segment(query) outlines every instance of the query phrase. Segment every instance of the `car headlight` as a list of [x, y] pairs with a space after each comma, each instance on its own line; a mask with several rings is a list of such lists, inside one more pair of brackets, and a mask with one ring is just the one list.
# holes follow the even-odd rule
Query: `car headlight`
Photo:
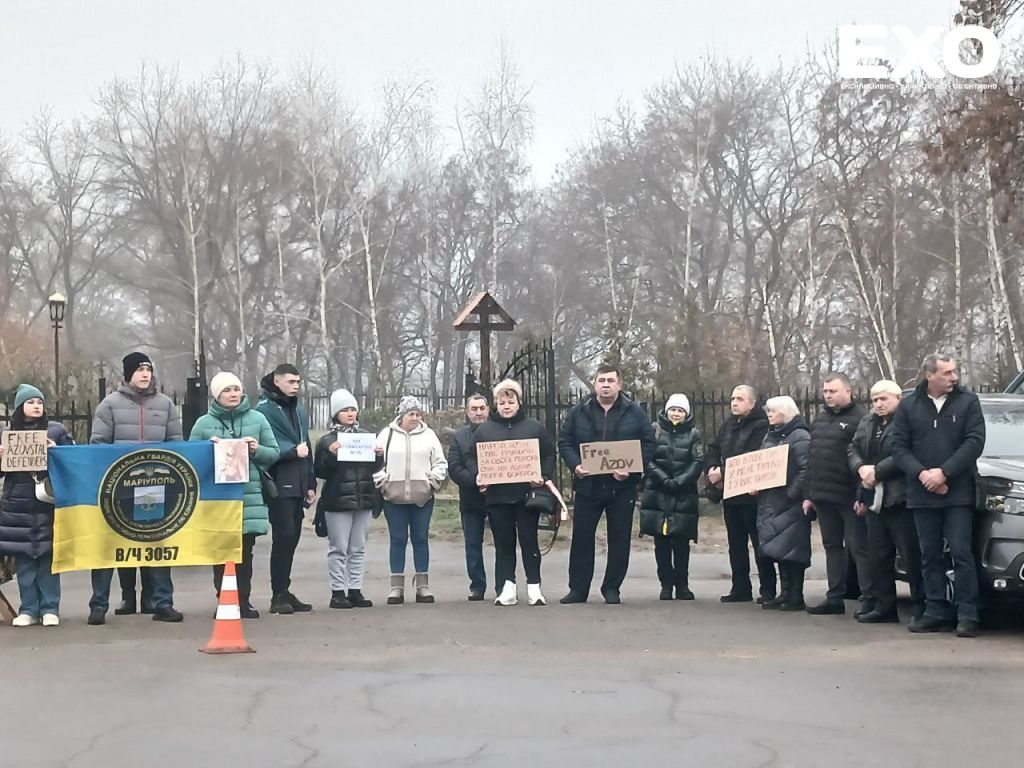
[[1012, 496], [996, 495], [988, 494], [985, 499], [985, 509], [990, 512], [997, 513], [1001, 513], [1024, 516], [1024, 498], [1020, 498]]

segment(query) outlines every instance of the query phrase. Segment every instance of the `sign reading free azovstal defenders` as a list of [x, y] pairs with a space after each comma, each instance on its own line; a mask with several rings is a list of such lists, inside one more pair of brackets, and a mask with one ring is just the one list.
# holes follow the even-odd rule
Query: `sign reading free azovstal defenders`
[[726, 464], [723, 498], [730, 498], [756, 491], [764, 490], [785, 485], [787, 480], [789, 445], [781, 445], [771, 448], [752, 452], [728, 458]]

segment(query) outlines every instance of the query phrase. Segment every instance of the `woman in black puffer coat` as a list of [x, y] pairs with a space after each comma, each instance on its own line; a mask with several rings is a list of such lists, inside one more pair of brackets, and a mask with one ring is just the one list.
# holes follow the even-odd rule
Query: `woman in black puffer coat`
[[[21, 602], [19, 614], [13, 622], [16, 627], [30, 626], [41, 622], [46, 626], [55, 626], [59, 623], [60, 577], [52, 572], [54, 505], [37, 500], [34, 472], [11, 472], [5, 474], [3, 492], [0, 498], [0, 555], [14, 555]], [[50, 445], [72, 445], [73, 441], [62, 424], [48, 421], [45, 410], [43, 393], [34, 387], [23, 384], [16, 391], [15, 408], [10, 421], [12, 431], [45, 430]]]
[[646, 467], [645, 488], [641, 501], [640, 526], [641, 533], [653, 536], [658, 575], [661, 586], [660, 600], [672, 600], [674, 591], [677, 600], [694, 600], [694, 595], [688, 586], [688, 567], [691, 541], [697, 541], [699, 510], [697, 480], [703, 469], [704, 453], [699, 430], [695, 427], [688, 398], [681, 394], [674, 394], [668, 400], [655, 425], [657, 447], [653, 459]]
[[789, 396], [770, 398], [764, 406], [771, 425], [761, 448], [766, 449], [786, 444], [789, 448], [786, 485], [758, 492], [757, 527], [761, 555], [778, 563], [782, 593], [777, 598], [764, 602], [762, 608], [789, 611], [802, 611], [805, 607], [803, 596], [804, 575], [811, 562], [811, 520], [803, 513], [802, 502], [805, 497], [810, 441], [810, 435], [795, 403]]

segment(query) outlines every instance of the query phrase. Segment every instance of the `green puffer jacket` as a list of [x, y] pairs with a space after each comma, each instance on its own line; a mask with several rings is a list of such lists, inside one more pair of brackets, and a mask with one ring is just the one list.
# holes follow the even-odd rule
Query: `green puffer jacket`
[[276, 462], [279, 456], [279, 448], [272, 429], [265, 416], [251, 407], [247, 396], [243, 396], [240, 405], [232, 410], [225, 409], [215, 401], [211, 403], [208, 413], [199, 418], [193, 427], [190, 437], [190, 441], [203, 441], [215, 436], [224, 439], [252, 437], [260, 443], [255, 456], [250, 455], [249, 480], [245, 485], [243, 500], [243, 534], [265, 535], [268, 531], [268, 510], [263, 498], [259, 469], [266, 469]]

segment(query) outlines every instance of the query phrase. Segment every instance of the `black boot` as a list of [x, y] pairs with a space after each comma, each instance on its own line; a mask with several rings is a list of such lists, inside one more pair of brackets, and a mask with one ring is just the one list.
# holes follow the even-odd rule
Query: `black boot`
[[279, 594], [272, 596], [270, 610], [271, 614], [289, 615], [294, 613], [294, 610], [286, 595]]
[[122, 593], [122, 605], [114, 610], [115, 615], [121, 616], [124, 615], [133, 615], [137, 613], [137, 609], [136, 596], [134, 591], [127, 593]]
[[661, 591], [660, 589], [659, 599], [665, 601], [673, 599], [673, 590], [671, 586], [662, 586]]
[[329, 605], [330, 608], [335, 609], [349, 609], [353, 607], [344, 590], [334, 590]]
[[762, 609], [771, 610], [780, 610], [785, 601], [789, 586], [789, 575], [788, 571], [782, 563], [780, 563], [779, 570], [779, 578], [780, 594], [776, 597], [769, 599], [765, 599], [761, 604]]
[[373, 605], [372, 601], [366, 598], [359, 589], [350, 589], [347, 596], [349, 601], [353, 607], [362, 608], [372, 607]]
[[801, 565], [794, 563], [786, 563], [785, 566], [789, 572], [788, 584], [780, 610], [785, 611], [804, 611], [806, 608], [803, 595], [803, 589], [805, 570]]

